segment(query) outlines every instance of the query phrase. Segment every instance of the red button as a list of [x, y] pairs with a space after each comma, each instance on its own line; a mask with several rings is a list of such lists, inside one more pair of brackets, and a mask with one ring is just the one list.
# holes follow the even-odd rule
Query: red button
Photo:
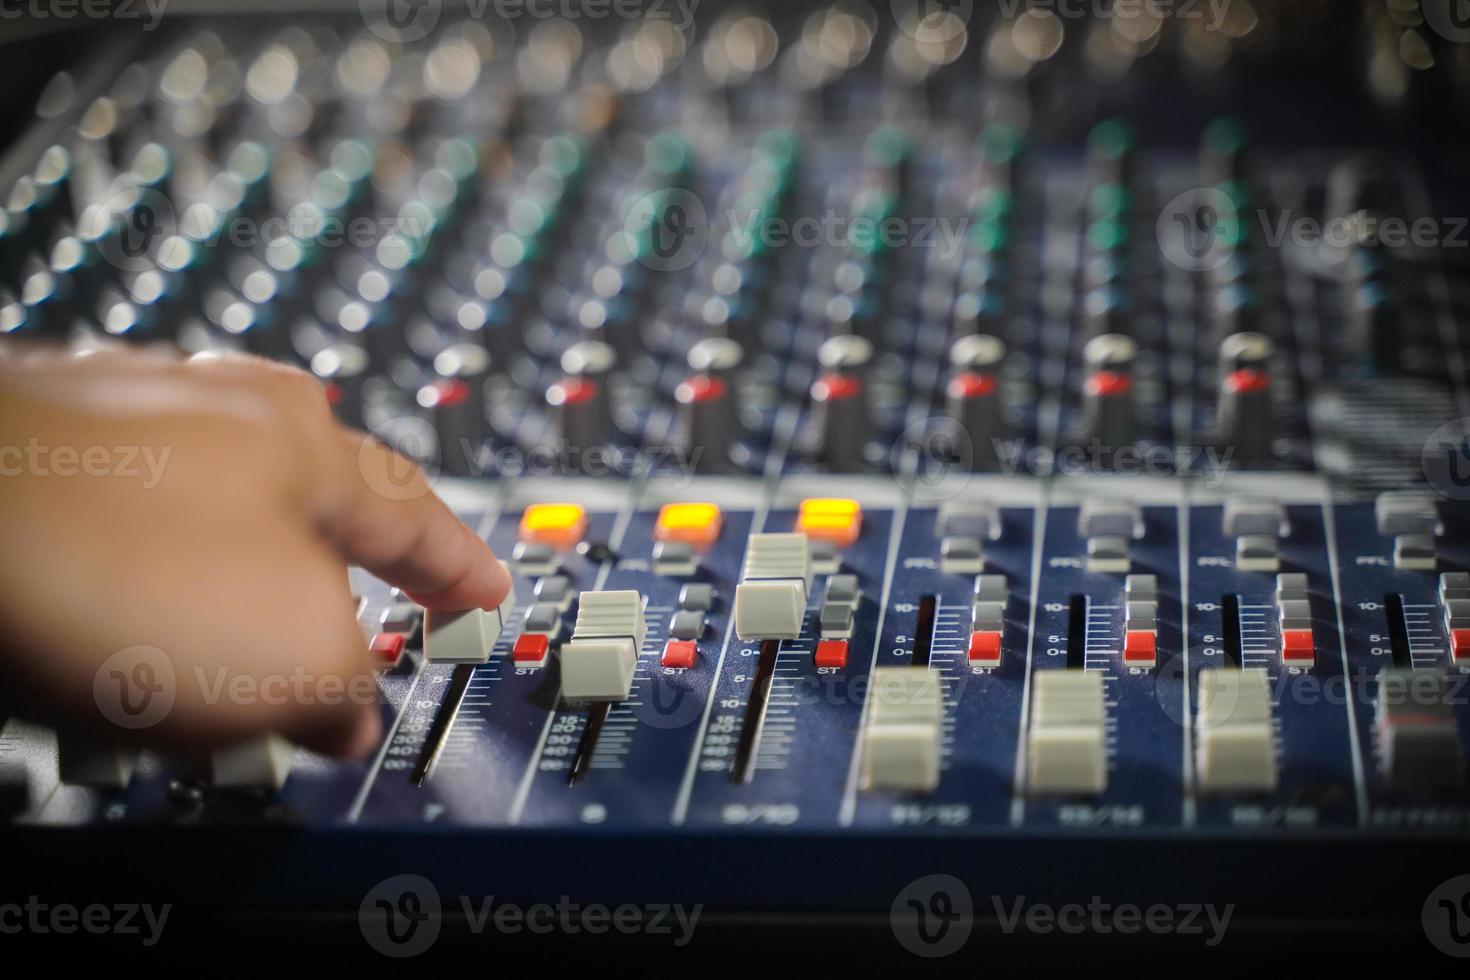
[[812, 398], [818, 402], [827, 402], [853, 398], [860, 394], [862, 389], [862, 382], [854, 377], [836, 374], [829, 374], [820, 378], [812, 387]]
[[385, 664], [389, 666], [396, 665], [405, 650], [407, 638], [405, 634], [399, 633], [380, 633], [374, 636], [370, 644], [370, 651], [374, 654]]
[[1125, 394], [1131, 389], [1131, 380], [1128, 375], [1116, 372], [1106, 371], [1098, 371], [1089, 378], [1085, 386], [1087, 395], [1102, 397], [1113, 397]]
[[1452, 659], [1457, 662], [1465, 661], [1470, 662], [1470, 629], [1454, 629], [1450, 631]]
[[694, 666], [697, 655], [697, 643], [692, 640], [669, 640], [666, 644], [662, 656], [662, 666], [668, 668], [690, 668]]
[[848, 650], [848, 643], [844, 640], [819, 640], [815, 652], [815, 663], [817, 667], [831, 667], [838, 668], [845, 667]]
[[1156, 661], [1156, 636], [1153, 632], [1145, 630], [1133, 630], [1126, 633], [1123, 657], [1125, 663], [1139, 665], [1153, 665]]
[[1282, 632], [1282, 657], [1284, 662], [1296, 664], [1311, 664], [1314, 660], [1314, 640], [1311, 630], [1287, 630]]
[[1001, 659], [1002, 633], [995, 631], [974, 631], [971, 635], [968, 647], [968, 660], [983, 666], [998, 666]]
[[970, 372], [963, 372], [953, 377], [948, 384], [947, 392], [950, 398], [969, 400], [990, 396], [997, 390], [997, 384], [993, 376]]
[[548, 654], [550, 638], [546, 634], [536, 633], [523, 633], [517, 639], [512, 649], [512, 659], [518, 663], [536, 663], [544, 660]]
[[706, 375], [696, 375], [678, 384], [676, 391], [676, 400], [681, 404], [696, 404], [709, 402], [723, 397], [728, 389], [726, 383], [719, 378]]
[[1262, 371], [1251, 369], [1239, 369], [1234, 371], [1227, 377], [1226, 386], [1231, 393], [1240, 394], [1260, 393], [1269, 389], [1269, 375]]

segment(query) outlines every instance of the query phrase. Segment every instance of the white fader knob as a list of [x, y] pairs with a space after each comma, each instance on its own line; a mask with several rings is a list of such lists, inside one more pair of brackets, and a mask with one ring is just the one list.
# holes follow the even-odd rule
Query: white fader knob
[[427, 661], [451, 663], [485, 663], [502, 630], [506, 620], [517, 604], [513, 586], [498, 608], [488, 611], [477, 609], [458, 611], [426, 611], [424, 623], [424, 655]]
[[290, 773], [295, 753], [294, 746], [279, 735], [270, 734], [216, 750], [211, 759], [213, 785], [226, 788], [280, 790]]
[[1277, 781], [1274, 734], [1267, 672], [1262, 669], [1205, 669], [1198, 672], [1199, 708], [1196, 724], [1197, 770], [1201, 789], [1213, 792], [1245, 791], [1268, 792], [1275, 788]]
[[1075, 670], [1040, 671], [1035, 677], [1029, 743], [1028, 773], [1030, 790], [1041, 793], [1101, 793], [1106, 787], [1106, 711], [1103, 678], [1100, 672]]
[[812, 565], [809, 539], [800, 533], [766, 533], [750, 535], [741, 581], [737, 587], [734, 602], [735, 630], [741, 640], [764, 639], [794, 639], [800, 635], [812, 582]]
[[912, 667], [887, 667], [874, 671], [864, 729], [862, 757], [863, 786], [871, 790], [931, 791], [939, 784], [941, 770], [941, 742], [944, 708], [939, 674], [928, 669]]
[[561, 649], [562, 694], [566, 699], [606, 701], [626, 699], [630, 693], [638, 655], [644, 641], [646, 630], [642, 596], [636, 590], [581, 592], [576, 622], [572, 637]]

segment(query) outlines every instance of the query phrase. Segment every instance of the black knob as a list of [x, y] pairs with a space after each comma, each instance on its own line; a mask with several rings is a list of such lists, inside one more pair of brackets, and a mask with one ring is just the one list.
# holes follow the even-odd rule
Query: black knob
[[1231, 453], [1230, 461], [1238, 465], [1258, 466], [1271, 461], [1274, 436], [1274, 415], [1269, 367], [1273, 343], [1260, 333], [1241, 333], [1227, 337], [1221, 346], [1221, 376], [1217, 415], [1222, 447]]
[[428, 412], [438, 438], [442, 471], [453, 476], [468, 476], [479, 472], [478, 452], [485, 438], [487, 426], [485, 411], [484, 388], [490, 365], [489, 356], [481, 346], [470, 344], [457, 344], [444, 349], [434, 360], [434, 368], [439, 377], [419, 389], [417, 401]]
[[562, 355], [561, 364], [564, 375], [548, 389], [546, 399], [564, 451], [580, 453], [588, 449], [607, 445], [612, 431], [612, 406], [609, 388], [610, 377], [617, 360], [616, 351], [609, 345], [600, 341], [586, 340], [573, 345]]
[[1104, 334], [1089, 341], [1083, 351], [1087, 374], [1084, 384], [1084, 402], [1088, 440], [1095, 441], [1108, 450], [1132, 445], [1136, 439], [1136, 413], [1133, 389], [1133, 374], [1137, 350], [1135, 343], [1130, 338], [1117, 334]]
[[700, 471], [719, 471], [729, 468], [732, 450], [738, 435], [739, 423], [734, 391], [733, 376], [743, 357], [743, 351], [739, 344], [726, 338], [710, 338], [694, 344], [687, 357], [691, 375], [677, 386], [675, 393], [694, 464]]
[[948, 416], [964, 433], [960, 448], [962, 457], [967, 447], [972, 470], [993, 471], [999, 464], [998, 442], [1004, 435], [1003, 407], [1000, 395], [1000, 380], [998, 376], [1006, 351], [1005, 344], [993, 336], [981, 334], [963, 337], [952, 345], [949, 356], [952, 372], [946, 387], [946, 407]]
[[823, 371], [811, 389], [815, 422], [822, 460], [834, 471], [849, 472], [862, 469], [865, 464], [865, 452], [871, 427], [865, 374], [873, 356], [873, 345], [861, 336], [841, 335], [827, 339], [819, 349], [818, 358]]

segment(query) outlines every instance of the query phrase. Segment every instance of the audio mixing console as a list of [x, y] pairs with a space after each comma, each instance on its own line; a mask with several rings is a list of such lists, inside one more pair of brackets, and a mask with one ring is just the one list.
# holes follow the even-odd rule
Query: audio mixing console
[[[424, 16], [170, 19], [156, 32], [110, 37], [92, 60], [53, 79], [1, 173], [0, 329], [11, 336], [256, 352], [317, 374], [339, 417], [422, 461], [442, 495], [512, 568], [515, 594], [495, 613], [432, 615], [354, 569], [364, 639], [379, 656], [384, 742], [364, 763], [331, 763], [273, 739], [188, 761], [86, 744], [12, 718], [0, 741], [15, 866], [46, 876], [44, 853], [65, 848], [89, 888], [114, 877], [236, 908], [348, 909], [387, 874], [421, 872], [445, 894], [470, 894], [488, 875], [502, 894], [703, 901], [716, 911], [879, 915], [914, 878], [952, 872], [981, 895], [1213, 898], [1238, 903], [1241, 921], [1418, 927], [1423, 896], [1462, 867], [1470, 820], [1470, 491], [1466, 491], [1470, 290], [1449, 149], [1470, 88], [1470, 49], [1400, 4], [1226, 3], [1213, 15], [1072, 16], [1056, 5], [838, 3], [727, 6], [625, 20]], [[109, 850], [130, 839], [171, 850], [169, 865], [114, 874]]]

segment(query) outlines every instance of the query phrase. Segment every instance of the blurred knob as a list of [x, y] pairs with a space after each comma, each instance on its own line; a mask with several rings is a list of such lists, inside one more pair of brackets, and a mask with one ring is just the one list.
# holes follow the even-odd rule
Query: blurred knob
[[873, 355], [873, 346], [865, 337], [841, 335], [827, 339], [819, 349], [818, 357], [822, 372], [811, 388], [815, 423], [822, 457], [829, 467], [840, 472], [858, 471], [865, 466], [865, 450], [870, 434], [871, 424], [865, 374]]
[[710, 338], [697, 343], [691, 348], [687, 358], [691, 375], [678, 385], [675, 394], [695, 465], [700, 471], [716, 471], [728, 468], [739, 425], [733, 382], [733, 376], [743, 357], [743, 351], [739, 344], [726, 338]]
[[1260, 465], [1271, 461], [1274, 436], [1274, 416], [1269, 369], [1273, 343], [1260, 333], [1241, 333], [1227, 337], [1221, 346], [1221, 379], [1217, 410], [1218, 425], [1222, 446], [1231, 452], [1230, 462], [1240, 465]]
[[1003, 408], [1000, 396], [999, 372], [1006, 353], [1005, 345], [995, 337], [981, 334], [963, 337], [952, 345], [949, 356], [952, 372], [946, 387], [946, 413], [964, 432], [968, 439], [972, 469], [988, 471], [998, 468], [999, 458], [997, 443], [1004, 435]]
[[1133, 373], [1137, 351], [1136, 344], [1130, 338], [1117, 334], [1104, 334], [1089, 341], [1083, 351], [1087, 374], [1084, 384], [1084, 404], [1088, 439], [1096, 441], [1109, 450], [1129, 446], [1136, 441], [1136, 414], [1133, 390]]

